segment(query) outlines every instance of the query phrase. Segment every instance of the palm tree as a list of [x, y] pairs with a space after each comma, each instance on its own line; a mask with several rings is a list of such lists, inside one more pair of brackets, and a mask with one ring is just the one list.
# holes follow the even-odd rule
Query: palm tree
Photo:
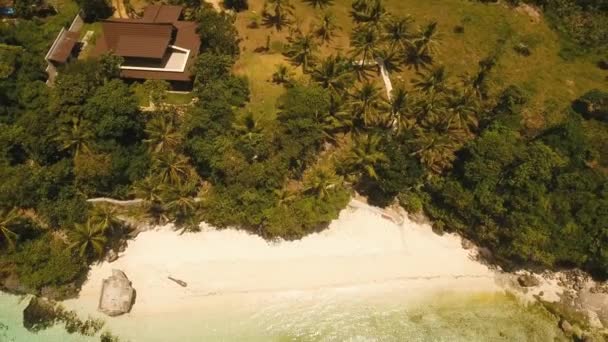
[[157, 203], [161, 202], [162, 198], [162, 194], [163, 188], [161, 180], [157, 177], [151, 176], [150, 175], [145, 178], [139, 180], [135, 182], [130, 193], [137, 198], [142, 199], [149, 203]]
[[193, 181], [185, 182], [176, 186], [167, 187], [163, 193], [163, 201], [168, 212], [172, 213], [175, 218], [188, 214], [190, 214], [195, 211], [197, 204], [194, 197], [197, 189], [197, 182]]
[[94, 224], [91, 220], [87, 220], [87, 222], [83, 224], [75, 224], [74, 229], [69, 232], [69, 239], [73, 242], [69, 245], [69, 249], [74, 250], [78, 249], [80, 257], [91, 257], [98, 258], [102, 256], [108, 239], [104, 236], [103, 229], [98, 224]]
[[454, 92], [447, 97], [446, 105], [447, 117], [447, 125], [449, 129], [454, 124], [457, 128], [461, 129], [467, 133], [469, 133], [478, 126], [477, 112], [479, 108], [477, 98], [471, 89], [471, 91], [464, 90], [460, 92]]
[[347, 108], [346, 101], [342, 96], [334, 95], [330, 97], [328, 114], [323, 121], [323, 128], [325, 132], [331, 132], [331, 137], [332, 141], [337, 132], [347, 131], [352, 128], [353, 122], [352, 112]]
[[413, 105], [413, 110], [420, 126], [426, 129], [429, 129], [447, 133], [449, 127], [446, 124], [446, 113], [445, 98], [442, 96], [419, 96]]
[[314, 8], [318, 8], [317, 7], [322, 9], [329, 6], [333, 5], [334, 0], [302, 0], [309, 5]]
[[303, 191], [306, 193], [311, 194], [322, 200], [328, 197], [333, 189], [341, 185], [343, 180], [336, 173], [333, 169], [326, 167], [318, 167], [305, 174], [303, 180], [304, 186]]
[[358, 23], [362, 23], [379, 24], [385, 13], [385, 9], [383, 5], [381, 0], [353, 0], [352, 7], [350, 13], [351, 17]]
[[412, 81], [415, 88], [427, 94], [432, 96], [438, 93], [444, 92], [447, 88], [447, 81], [448, 77], [446, 69], [444, 66], [437, 66], [428, 71], [424, 72], [417, 72], [418, 78]]
[[144, 140], [149, 146], [150, 152], [158, 153], [162, 153], [176, 149], [181, 144], [183, 137], [181, 133], [177, 131], [177, 130], [172, 119], [162, 115], [158, 115], [148, 122], [145, 131], [149, 138]]
[[408, 41], [412, 35], [410, 31], [410, 26], [413, 21], [411, 17], [407, 16], [405, 17], [392, 17], [385, 22], [384, 27], [384, 34], [383, 39], [388, 42], [391, 48], [405, 49]]
[[317, 49], [317, 45], [312, 34], [310, 33], [304, 34], [297, 32], [294, 36], [290, 36], [288, 39], [289, 44], [286, 51], [283, 54], [290, 59], [291, 63], [297, 66], [302, 66], [302, 71], [307, 72], [314, 62], [315, 57], [314, 54]]
[[2, 211], [0, 215], [0, 232], [4, 239], [11, 249], [14, 249], [15, 245], [15, 241], [18, 239], [18, 234], [13, 231], [13, 226], [19, 219], [21, 217], [17, 208], [12, 209], [7, 211]]
[[60, 128], [59, 134], [56, 140], [61, 143], [62, 150], [69, 150], [73, 152], [74, 156], [78, 156], [82, 152], [88, 153], [91, 151], [89, 143], [91, 142], [94, 137], [91, 126], [88, 121], [73, 118], [70, 124], [65, 125]]
[[95, 204], [89, 212], [89, 220], [94, 224], [100, 227], [100, 228], [104, 233], [108, 230], [114, 230], [122, 225], [122, 221], [118, 217], [119, 212], [116, 206], [109, 204]]
[[248, 112], [243, 116], [236, 122], [233, 125], [234, 130], [241, 136], [249, 140], [253, 140], [255, 136], [261, 134], [263, 129], [259, 123], [259, 122], [255, 117], [252, 112]]
[[353, 169], [357, 170], [364, 175], [373, 179], [377, 179], [377, 174], [376, 169], [379, 164], [384, 162], [388, 162], [388, 159], [384, 153], [379, 150], [380, 138], [378, 135], [358, 135], [355, 137], [354, 144], [346, 158], [347, 164]]
[[[290, 18], [293, 13], [294, 8], [290, 1], [291, 0], [266, 0], [262, 14], [264, 19], [264, 24], [268, 27], [275, 27], [276, 31], [281, 31], [285, 26], [291, 25], [291, 20]], [[273, 9], [273, 14], [268, 13], [267, 9], [269, 5]]]
[[191, 174], [191, 170], [188, 158], [181, 154], [173, 152], [159, 154], [154, 156], [152, 166], [153, 170], [159, 175], [160, 180], [164, 183], [179, 184]]
[[405, 63], [412, 67], [417, 71], [421, 68], [425, 68], [433, 63], [433, 58], [430, 52], [424, 44], [420, 42], [411, 42], [405, 45], [404, 57]]
[[362, 121], [365, 126], [370, 126], [377, 118], [377, 107], [381, 100], [380, 89], [371, 83], [366, 82], [351, 95], [351, 106], [354, 116], [357, 120]]
[[283, 64], [279, 64], [278, 66], [277, 64], [276, 70], [272, 75], [272, 82], [276, 83], [277, 84], [289, 84], [291, 83], [292, 73], [287, 66]]
[[311, 78], [316, 82], [334, 94], [342, 94], [353, 84], [354, 80], [351, 72], [352, 70], [352, 61], [339, 55], [335, 56], [331, 55], [320, 63], [311, 73]]
[[381, 41], [379, 33], [376, 27], [372, 26], [358, 26], [353, 31], [351, 37], [352, 55], [360, 60], [355, 63], [366, 66], [369, 62], [374, 60], [375, 56], [379, 50]]
[[336, 19], [335, 15], [331, 12], [325, 10], [318, 19], [319, 23], [314, 26], [313, 34], [324, 43], [330, 43], [335, 35], [335, 31], [339, 30], [340, 28], [336, 23]]
[[397, 49], [389, 48], [387, 49], [382, 49], [377, 52], [377, 59], [380, 59], [380, 62], [384, 63], [385, 69], [386, 67], [387, 72], [400, 72], [403, 61], [401, 54], [399, 53]]
[[451, 167], [453, 162], [456, 158], [455, 153], [459, 145], [450, 135], [432, 131], [419, 131], [414, 142], [417, 149], [412, 155], [418, 156], [421, 163], [431, 171], [437, 174], [440, 174]]
[[440, 44], [440, 40], [441, 36], [438, 30], [438, 25], [437, 21], [431, 21], [425, 25], [420, 28], [417, 36], [413, 40], [414, 43], [418, 43], [422, 46], [429, 51], [430, 54], [435, 54]]
[[392, 121], [391, 122], [393, 128], [399, 135], [405, 131], [410, 129], [414, 126], [416, 121], [410, 108], [408, 93], [403, 85], [399, 84], [392, 90], [390, 99], [388, 102], [388, 110]]

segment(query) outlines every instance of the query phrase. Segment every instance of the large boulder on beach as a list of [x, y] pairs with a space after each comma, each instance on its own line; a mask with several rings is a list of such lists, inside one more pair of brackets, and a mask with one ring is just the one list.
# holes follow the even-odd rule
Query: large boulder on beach
[[115, 269], [116, 270], [112, 270], [112, 276], [102, 281], [102, 288], [98, 310], [110, 316], [118, 316], [130, 312], [131, 308], [134, 303], [135, 296], [135, 292], [131, 282], [123, 272]]

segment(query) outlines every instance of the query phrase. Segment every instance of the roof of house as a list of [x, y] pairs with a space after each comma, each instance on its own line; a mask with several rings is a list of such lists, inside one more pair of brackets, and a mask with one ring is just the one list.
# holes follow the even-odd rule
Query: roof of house
[[60, 34], [56, 43], [52, 48], [48, 57], [49, 60], [59, 63], [65, 63], [69, 58], [71, 54], [79, 40], [79, 32], [75, 32], [63, 30]]
[[103, 36], [99, 43], [97, 48], [104, 51], [111, 50], [117, 55], [124, 57], [162, 58], [172, 38], [174, 26], [168, 23], [144, 23], [136, 21], [110, 21], [102, 22]]
[[200, 38], [197, 32], [197, 23], [188, 21], [178, 21], [182, 11], [182, 6], [152, 5], [146, 8], [142, 19], [115, 19], [107, 20], [102, 23], [103, 35], [97, 39], [96, 46], [92, 54], [98, 56], [109, 51], [126, 58], [131, 62], [144, 58], [154, 59], [161, 63], [167, 58], [167, 54], [176, 48], [189, 51], [187, 57], [185, 69], [181, 72], [162, 70], [140, 70], [124, 67], [121, 71], [121, 76], [125, 78], [142, 79], [157, 79], [181, 81], [190, 81], [189, 69], [199, 51], [200, 45]]
[[200, 38], [196, 30], [198, 25], [194, 22], [179, 21], [174, 24], [177, 29], [177, 33], [173, 42], [172, 45], [190, 50], [189, 57], [184, 72], [151, 71], [149, 70], [121, 70], [121, 76], [125, 78], [138, 79], [157, 79], [177, 81], [191, 81], [191, 75], [189, 70], [194, 63], [195, 59], [198, 54], [200, 47]]
[[182, 6], [158, 5], [151, 5], [145, 8], [142, 19], [147, 22], [157, 22], [172, 23], [178, 21], [182, 11]]

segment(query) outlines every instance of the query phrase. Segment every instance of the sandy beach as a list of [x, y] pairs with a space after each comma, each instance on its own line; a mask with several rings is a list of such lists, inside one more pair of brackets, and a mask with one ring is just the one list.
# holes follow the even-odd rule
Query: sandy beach
[[[202, 233], [187, 233], [180, 236], [170, 225], [141, 233], [115, 262], [94, 265], [78, 299], [66, 302], [66, 306], [90, 313], [96, 312], [102, 279], [108, 277], [113, 269], [120, 269], [127, 274], [137, 291], [137, 300], [130, 314], [118, 319], [135, 318], [156, 313], [160, 314], [204, 306], [215, 300], [223, 302], [246, 295], [265, 297], [289, 294], [308, 294], [323, 291], [357, 291], [372, 293], [380, 293], [398, 289], [418, 297], [426, 293], [446, 291], [499, 291], [494, 272], [471, 257], [470, 252], [462, 248], [460, 237], [450, 234], [437, 236], [429, 226], [414, 223], [405, 218], [403, 224], [399, 225], [382, 216], [377, 209], [358, 204], [358, 208], [351, 207], [342, 212], [339, 219], [333, 222], [328, 229], [300, 240], [269, 243], [259, 237], [233, 229], [217, 230], [205, 226]], [[169, 276], [188, 282], [188, 286], [184, 288], [169, 280]]]
[[[68, 309], [73, 310], [81, 317], [102, 318], [105, 322], [104, 329], [120, 337], [122, 341], [311, 341], [372, 340], [394, 341], [409, 340], [482, 341], [508, 338], [512, 340], [550, 340], [559, 335], [554, 319], [538, 308], [526, 306], [505, 293], [504, 274], [476, 261], [476, 248], [465, 249], [459, 236], [452, 234], [436, 235], [429, 225], [416, 223], [393, 211], [384, 211], [354, 200], [327, 229], [297, 241], [269, 242], [243, 231], [202, 226], [203, 232], [180, 234], [170, 225], [141, 232], [115, 262], [94, 264], [78, 297], [61, 303]], [[135, 303], [130, 313], [116, 317], [109, 317], [97, 311], [103, 278], [111, 276], [113, 269], [123, 270], [137, 291]], [[12, 323], [7, 336], [34, 338], [18, 326], [25, 303], [18, 303], [11, 296], [0, 297], [7, 307], [4, 314], [0, 311], [0, 320]], [[43, 341], [56, 341], [57, 330], [36, 337]], [[187, 288], [169, 280], [169, 276], [187, 282]], [[71, 334], [62, 340], [70, 341]]]

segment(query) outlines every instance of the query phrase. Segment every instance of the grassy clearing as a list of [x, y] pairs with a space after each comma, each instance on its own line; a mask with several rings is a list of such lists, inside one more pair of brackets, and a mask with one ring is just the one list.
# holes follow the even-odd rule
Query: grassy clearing
[[[500, 59], [490, 78], [491, 89], [495, 92], [510, 84], [515, 84], [524, 88], [533, 96], [526, 110], [527, 125], [531, 128], [538, 128], [562, 120], [559, 113], [574, 99], [593, 87], [607, 89], [606, 74], [595, 67], [598, 56], [585, 56], [566, 61], [559, 56], [561, 45], [559, 36], [542, 20], [536, 22], [526, 14], [514, 10], [502, 5], [487, 5], [467, 0], [385, 0], [387, 11], [394, 15], [411, 15], [417, 25], [432, 20], [438, 20], [442, 34], [442, 44], [437, 60], [447, 66], [450, 73], [455, 79], [464, 73], [476, 71], [478, 61], [497, 51], [502, 51]], [[283, 88], [268, 82], [278, 63], [289, 64], [280, 53], [280, 47], [285, 41], [287, 30], [280, 32], [261, 26], [257, 28], [247, 28], [252, 21], [261, 22], [260, 14], [263, 7], [264, 0], [249, 0], [250, 10], [239, 13], [236, 24], [242, 39], [242, 53], [234, 71], [249, 78], [252, 92], [252, 102], [248, 109], [267, 118], [274, 116], [274, 105]], [[330, 9], [336, 16], [342, 32], [330, 45], [323, 47], [321, 53], [325, 55], [339, 51], [347, 52], [353, 23], [349, 15], [351, 0], [337, 0]], [[295, 7], [296, 25], [306, 31], [321, 10], [314, 10], [299, 0], [292, 0]], [[391, 75], [394, 81], [403, 80], [407, 85], [416, 73], [406, 68], [402, 72]], [[532, 49], [532, 55], [524, 58], [512, 49], [519, 43], [524, 43]], [[269, 36], [271, 51], [267, 53], [255, 53], [254, 49], [267, 46]], [[464, 33], [455, 33], [454, 28], [458, 25], [464, 26]]]
[[183, 105], [190, 104], [193, 98], [193, 94], [191, 93], [183, 93], [167, 92], [165, 102], [169, 104], [179, 105]]
[[[190, 104], [194, 96], [192, 93], [183, 93], [167, 92], [166, 94], [165, 103], [173, 105], [185, 105]], [[149, 95], [148, 91], [144, 88], [143, 83], [136, 82], [131, 85], [131, 89], [135, 95], [138, 101], [139, 106], [144, 107], [148, 107], [150, 104]]]

